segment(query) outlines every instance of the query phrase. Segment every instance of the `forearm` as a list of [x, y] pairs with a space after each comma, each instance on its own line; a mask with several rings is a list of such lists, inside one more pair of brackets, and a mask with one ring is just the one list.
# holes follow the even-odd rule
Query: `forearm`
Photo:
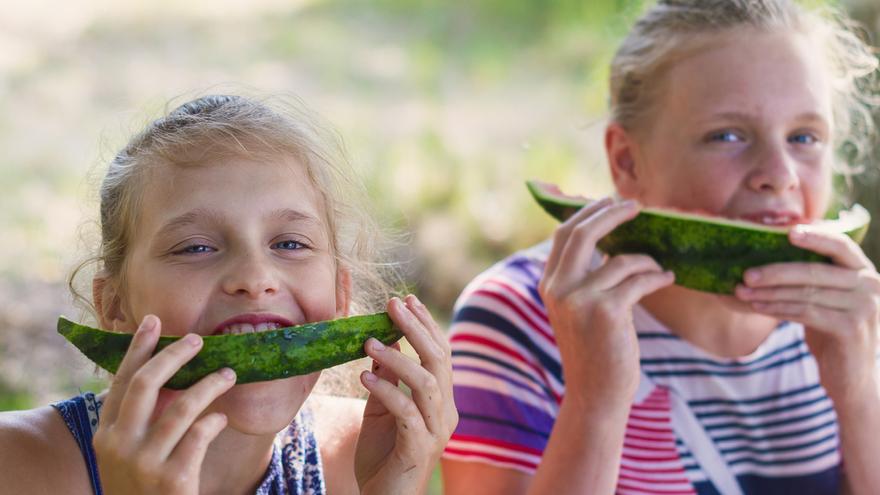
[[841, 443], [841, 449], [849, 492], [858, 495], [875, 493], [880, 483], [880, 445], [876, 440], [876, 433], [880, 431], [880, 389], [875, 381], [870, 390], [851, 401], [840, 401], [834, 405], [838, 418]]
[[566, 398], [562, 405], [540, 464], [529, 489], [529, 494], [548, 494], [561, 495], [569, 493], [611, 494], [615, 491], [622, 452], [629, 407], [604, 404], [583, 405]]

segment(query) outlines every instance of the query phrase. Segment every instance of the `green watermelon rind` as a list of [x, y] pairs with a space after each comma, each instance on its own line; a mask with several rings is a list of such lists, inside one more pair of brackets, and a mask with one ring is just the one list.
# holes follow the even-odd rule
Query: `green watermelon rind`
[[[675, 283], [691, 289], [722, 294], [732, 294], [748, 268], [779, 262], [832, 262], [829, 258], [792, 245], [788, 240], [788, 228], [767, 226], [736, 220], [645, 207], [634, 219], [622, 224], [598, 242], [597, 247], [606, 254], [639, 253], [649, 255], [665, 269], [675, 272]], [[528, 180], [527, 185], [532, 195], [544, 210], [559, 221], [564, 221], [589, 202], [586, 198], [564, 196], [551, 190], [554, 186]], [[810, 227], [847, 234], [859, 243], [865, 237], [871, 216], [858, 203], [849, 210], [840, 212], [839, 220], [825, 220]]]
[[[205, 376], [224, 367], [235, 369], [238, 384], [278, 379], [307, 374], [366, 356], [363, 348], [364, 342], [373, 336], [388, 346], [404, 336], [394, 325], [386, 312], [377, 313], [306, 324], [262, 332], [229, 335], [203, 336], [203, 347], [196, 356], [182, 367], [164, 386], [173, 389], [187, 388]], [[61, 316], [56, 329], [88, 358], [110, 373], [116, 373], [134, 334], [106, 331], [75, 323]], [[160, 336], [155, 353], [181, 337]]]

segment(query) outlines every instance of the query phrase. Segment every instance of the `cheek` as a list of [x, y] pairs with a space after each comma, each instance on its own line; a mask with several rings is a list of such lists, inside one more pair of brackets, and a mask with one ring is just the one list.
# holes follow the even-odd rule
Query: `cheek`
[[141, 320], [146, 314], [154, 314], [159, 317], [162, 325], [161, 333], [167, 335], [183, 335], [194, 329], [204, 304], [204, 297], [208, 293], [197, 276], [179, 277], [169, 277], [160, 270], [149, 270], [145, 264], [143, 269], [130, 271], [129, 286], [129, 298], [131, 311], [135, 319]]
[[329, 320], [336, 318], [336, 278], [335, 269], [316, 269], [308, 278], [308, 283], [295, 286], [291, 289], [297, 304], [303, 312], [305, 319], [310, 322]]

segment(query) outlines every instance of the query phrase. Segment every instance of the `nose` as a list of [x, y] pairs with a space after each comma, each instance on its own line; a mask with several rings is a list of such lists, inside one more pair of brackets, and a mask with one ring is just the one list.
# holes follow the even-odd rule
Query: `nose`
[[789, 154], [784, 145], [778, 145], [768, 144], [761, 149], [748, 180], [749, 185], [753, 190], [763, 192], [782, 192], [796, 187], [799, 183], [797, 163]]
[[241, 295], [254, 299], [277, 293], [279, 286], [279, 279], [271, 265], [271, 260], [266, 259], [258, 254], [247, 252], [240, 255], [231, 260], [222, 280], [222, 290], [229, 295]]

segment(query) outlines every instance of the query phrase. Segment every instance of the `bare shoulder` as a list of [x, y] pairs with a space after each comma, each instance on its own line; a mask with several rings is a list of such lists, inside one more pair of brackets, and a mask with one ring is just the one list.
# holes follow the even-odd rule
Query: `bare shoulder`
[[81, 452], [63, 420], [54, 408], [47, 406], [30, 410], [0, 413], [0, 464], [3, 468], [0, 472], [0, 486], [12, 493], [58, 493], [87, 494], [92, 492]]
[[356, 493], [357, 485], [354, 475], [354, 456], [366, 401], [361, 399], [313, 394], [309, 399], [308, 405], [313, 413], [316, 438], [320, 449], [329, 493]]

